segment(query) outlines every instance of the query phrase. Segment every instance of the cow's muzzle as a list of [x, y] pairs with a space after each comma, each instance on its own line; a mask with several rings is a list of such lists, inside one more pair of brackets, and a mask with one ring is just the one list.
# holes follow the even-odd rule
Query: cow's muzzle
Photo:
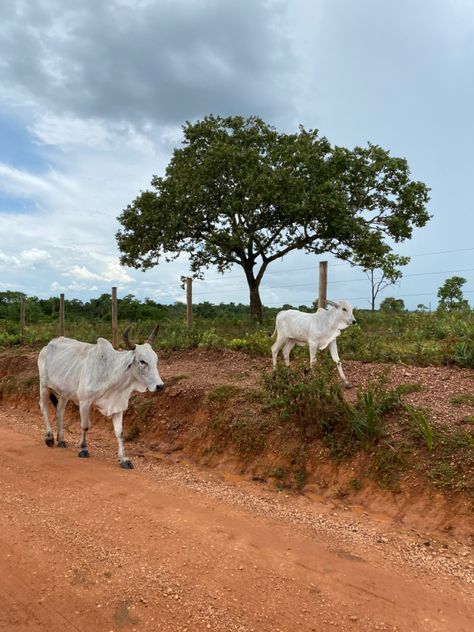
[[161, 391], [165, 389], [165, 385], [163, 384], [157, 384], [155, 388], [155, 392], [157, 392]]

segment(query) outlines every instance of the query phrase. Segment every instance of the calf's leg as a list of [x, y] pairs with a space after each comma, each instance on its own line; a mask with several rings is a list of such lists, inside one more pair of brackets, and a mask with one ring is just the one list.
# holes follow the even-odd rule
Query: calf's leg
[[282, 338], [277, 336], [277, 338], [271, 349], [272, 353], [273, 367], [273, 369], [276, 369], [277, 363], [277, 358], [278, 354], [283, 347], [287, 341], [285, 338]]
[[316, 361], [316, 356], [318, 348], [316, 343], [309, 341], [308, 346], [309, 344], [310, 365], [310, 369], [312, 368]]
[[287, 367], [290, 365], [290, 355], [291, 351], [295, 345], [296, 344], [294, 341], [288, 340], [284, 346], [283, 349], [282, 353], [285, 363]]
[[337, 345], [335, 340], [330, 342], [328, 347], [330, 353], [333, 360], [336, 364], [339, 375], [344, 384], [346, 388], [350, 388], [350, 384], [345, 375], [342, 368], [342, 364], [339, 357], [338, 352]]

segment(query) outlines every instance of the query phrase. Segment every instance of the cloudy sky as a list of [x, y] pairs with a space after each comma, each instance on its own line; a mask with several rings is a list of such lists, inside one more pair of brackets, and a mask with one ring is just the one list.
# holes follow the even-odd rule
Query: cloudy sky
[[[119, 286], [119, 296], [130, 293], [167, 303], [184, 298], [178, 279], [190, 271], [186, 258], [143, 272], [121, 267], [114, 236], [119, 227], [116, 217], [149, 183], [153, 174], [162, 174], [173, 150], [180, 142], [182, 124], [209, 115], [256, 114], [282, 131], [295, 132], [299, 124], [320, 130], [332, 143], [350, 147], [370, 141], [408, 159], [413, 177], [431, 186], [430, 223], [396, 251], [413, 257], [400, 284], [385, 291], [385, 295], [401, 297], [410, 309], [421, 303], [435, 307], [437, 290], [448, 276], [466, 277], [465, 296], [474, 306], [474, 213], [472, 195], [474, 163], [474, 3], [465, 0], [238, 0], [4, 0], [0, 5], [0, 291], [11, 289], [43, 297], [65, 293], [68, 298], [86, 299]], [[317, 258], [298, 253], [272, 265], [262, 284], [262, 300], [268, 305], [311, 304], [317, 292]], [[329, 293], [332, 298], [347, 298], [360, 307], [367, 307], [371, 288], [362, 271], [329, 259]], [[195, 283], [195, 301], [248, 302], [246, 284], [239, 268], [222, 277], [210, 270], [204, 282]]]

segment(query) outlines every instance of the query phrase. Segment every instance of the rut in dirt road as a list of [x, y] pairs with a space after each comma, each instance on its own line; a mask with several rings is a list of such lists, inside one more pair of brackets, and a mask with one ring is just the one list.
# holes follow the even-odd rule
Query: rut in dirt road
[[42, 445], [38, 416], [3, 410], [0, 433], [3, 459], [0, 492], [2, 511], [0, 515], [0, 593], [4, 606], [0, 614], [0, 630], [60, 632], [71, 630], [112, 631], [128, 630], [277, 632], [339, 630], [470, 631], [474, 601], [470, 558], [462, 558], [464, 566], [429, 565], [415, 558], [416, 544], [385, 525], [356, 519], [343, 513], [337, 516], [301, 498], [286, 498], [268, 490], [262, 491], [248, 483], [243, 486], [219, 481], [217, 476], [190, 466], [151, 459], [135, 459], [138, 469], [124, 472], [108, 459], [113, 452], [113, 440], [97, 436], [104, 448], [95, 445], [92, 459], [85, 461], [77, 458], [74, 450], [48, 449]]

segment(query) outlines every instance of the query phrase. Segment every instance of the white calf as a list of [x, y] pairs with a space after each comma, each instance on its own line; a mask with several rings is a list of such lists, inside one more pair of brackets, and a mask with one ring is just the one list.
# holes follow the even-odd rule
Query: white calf
[[310, 367], [315, 363], [317, 351], [328, 347], [332, 358], [337, 366], [338, 372], [346, 387], [350, 386], [343, 372], [337, 348], [336, 339], [342, 330], [355, 323], [352, 307], [347, 301], [342, 300], [337, 303], [327, 301], [332, 307], [328, 310], [320, 308], [314, 313], [306, 313], [295, 310], [288, 310], [282, 311], [277, 314], [275, 330], [273, 335], [277, 334], [277, 338], [272, 347], [273, 368], [276, 368], [278, 352], [283, 349], [282, 353], [286, 365], [289, 366], [289, 360], [290, 352], [296, 344], [303, 346], [309, 344]]

